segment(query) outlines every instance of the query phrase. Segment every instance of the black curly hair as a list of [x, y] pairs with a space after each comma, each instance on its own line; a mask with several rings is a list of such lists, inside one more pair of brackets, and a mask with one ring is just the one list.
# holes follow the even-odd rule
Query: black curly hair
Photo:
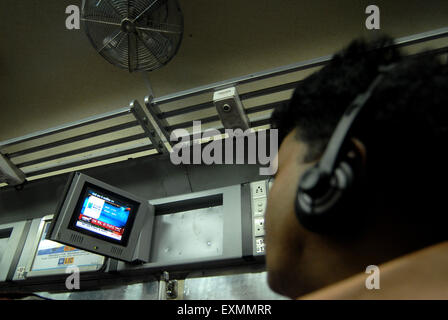
[[311, 154], [307, 157], [313, 161], [323, 150], [342, 114], [350, 102], [360, 93], [366, 90], [369, 85], [378, 74], [378, 66], [391, 64], [401, 60], [402, 58], [399, 52], [391, 46], [392, 40], [385, 36], [373, 42], [368, 43], [362, 40], [355, 40], [343, 51], [334, 55], [330, 63], [320, 70], [302, 81], [297, 87], [289, 104], [281, 108], [275, 110], [272, 116], [272, 127], [279, 129], [279, 143], [295, 127], [300, 128], [299, 139], [309, 144]]
[[[430, 210], [439, 210], [444, 203], [445, 187], [440, 188], [440, 182], [448, 181], [448, 158], [444, 149], [448, 143], [448, 67], [435, 55], [421, 55], [417, 57], [406, 57], [392, 44], [393, 40], [385, 35], [373, 41], [355, 40], [345, 49], [334, 55], [329, 64], [299, 83], [289, 103], [275, 110], [272, 116], [272, 127], [279, 130], [279, 144], [292, 129], [297, 128], [297, 139], [307, 144], [309, 151], [304, 161], [317, 160], [324, 150], [333, 132], [343, 113], [356, 96], [366, 90], [378, 74], [380, 66], [394, 64], [394, 71], [386, 75], [376, 88], [363, 110], [363, 114], [353, 133], [366, 146], [368, 166], [367, 174], [373, 188], [381, 188], [384, 193], [397, 202], [416, 200], [411, 205], [414, 209], [418, 198], [427, 200], [420, 202], [420, 207], [429, 210], [428, 201], [435, 205]], [[436, 197], [441, 197], [438, 203], [431, 201]]]

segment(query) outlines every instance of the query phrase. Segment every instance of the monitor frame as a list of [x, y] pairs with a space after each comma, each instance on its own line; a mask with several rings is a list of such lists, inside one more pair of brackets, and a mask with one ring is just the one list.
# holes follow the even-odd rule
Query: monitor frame
[[[83, 187], [82, 191], [73, 215], [69, 225], [69, 229], [76, 231], [95, 237], [99, 239], [111, 242], [116, 244], [120, 246], [126, 246], [128, 242], [131, 231], [135, 221], [135, 213], [139, 210], [140, 204], [131, 199], [126, 198], [121, 195], [115, 193], [104, 189], [96, 185], [86, 182]], [[81, 213], [81, 210], [87, 194], [89, 190], [99, 193], [106, 194], [117, 200], [124, 202], [128, 202], [132, 205], [132, 209], [124, 227], [124, 232], [122, 236], [121, 240], [114, 239], [98, 233], [84, 229], [75, 225], [79, 221], [78, 217]]]
[[[127, 262], [149, 262], [154, 218], [154, 208], [147, 200], [88, 176], [79, 172], [75, 172], [70, 175], [62, 197], [56, 209], [54, 218], [47, 235], [47, 239], [91, 252]], [[99, 190], [105, 194], [109, 193], [112, 197], [117, 197], [136, 204], [136, 209], [130, 213], [134, 216], [128, 218], [125, 228], [126, 238], [118, 241], [111, 238], [103, 237], [95, 233], [75, 227], [73, 223], [80, 214], [79, 205], [84, 201], [87, 190], [89, 188]]]

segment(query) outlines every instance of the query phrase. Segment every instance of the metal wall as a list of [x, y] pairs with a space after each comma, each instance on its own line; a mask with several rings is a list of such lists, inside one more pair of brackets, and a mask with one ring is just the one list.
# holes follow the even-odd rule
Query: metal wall
[[[267, 285], [266, 276], [266, 272], [254, 269], [252, 271], [248, 270], [244, 273], [219, 275], [199, 277], [190, 276], [183, 280], [177, 281], [177, 288], [178, 288], [176, 300], [285, 300], [286, 298], [273, 292]], [[167, 299], [164, 290], [166, 286], [163, 281], [149, 281], [135, 284], [119, 286], [115, 288], [110, 288], [92, 291], [55, 293], [47, 292], [37, 292], [36, 294], [44, 298], [58, 300], [163, 300]]]

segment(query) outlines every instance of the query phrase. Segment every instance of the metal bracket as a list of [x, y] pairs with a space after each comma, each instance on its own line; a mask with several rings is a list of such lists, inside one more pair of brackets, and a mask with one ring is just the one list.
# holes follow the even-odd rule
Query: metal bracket
[[166, 139], [170, 144], [171, 146], [170, 138], [170, 134], [166, 131], [165, 127], [168, 126], [168, 125], [165, 120], [160, 119], [158, 116], [159, 113], [160, 115], [160, 111], [157, 105], [153, 103], [154, 100], [152, 96], [146, 96], [145, 99], [145, 104], [148, 111], [151, 115], [159, 128]]
[[169, 273], [165, 270], [162, 275], [160, 280], [162, 285], [160, 286], [159, 297], [160, 300], [173, 300], [177, 298], [178, 296], [178, 284], [177, 280], [169, 280]]
[[26, 177], [24, 173], [19, 169], [4, 155], [0, 152], [0, 183], [6, 182], [8, 185], [15, 186], [19, 185], [25, 182], [26, 181]]
[[178, 284], [177, 280], [171, 280], [167, 282], [166, 291], [167, 300], [168, 299], [176, 299], [178, 296]]
[[142, 128], [147, 135], [151, 142], [154, 147], [158, 152], [164, 154], [169, 152], [166, 147], [158, 133], [141, 106], [137, 100], [130, 103], [130, 109], [139, 123]]
[[249, 120], [246, 114], [242, 104], [241, 100], [237, 91], [235, 87], [231, 87], [229, 88], [220, 90], [215, 92], [213, 98], [215, 106], [217, 110], [219, 116], [223, 124], [224, 128], [233, 129], [239, 129], [246, 130], [250, 128]]

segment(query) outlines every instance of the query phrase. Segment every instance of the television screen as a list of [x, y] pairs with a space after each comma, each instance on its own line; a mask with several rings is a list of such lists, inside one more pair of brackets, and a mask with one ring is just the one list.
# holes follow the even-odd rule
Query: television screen
[[86, 184], [82, 192], [73, 217], [71, 225], [71, 229], [122, 245], [126, 245], [129, 232], [125, 232], [132, 227], [132, 224], [139, 204], [136, 202], [100, 188], [89, 184]]

